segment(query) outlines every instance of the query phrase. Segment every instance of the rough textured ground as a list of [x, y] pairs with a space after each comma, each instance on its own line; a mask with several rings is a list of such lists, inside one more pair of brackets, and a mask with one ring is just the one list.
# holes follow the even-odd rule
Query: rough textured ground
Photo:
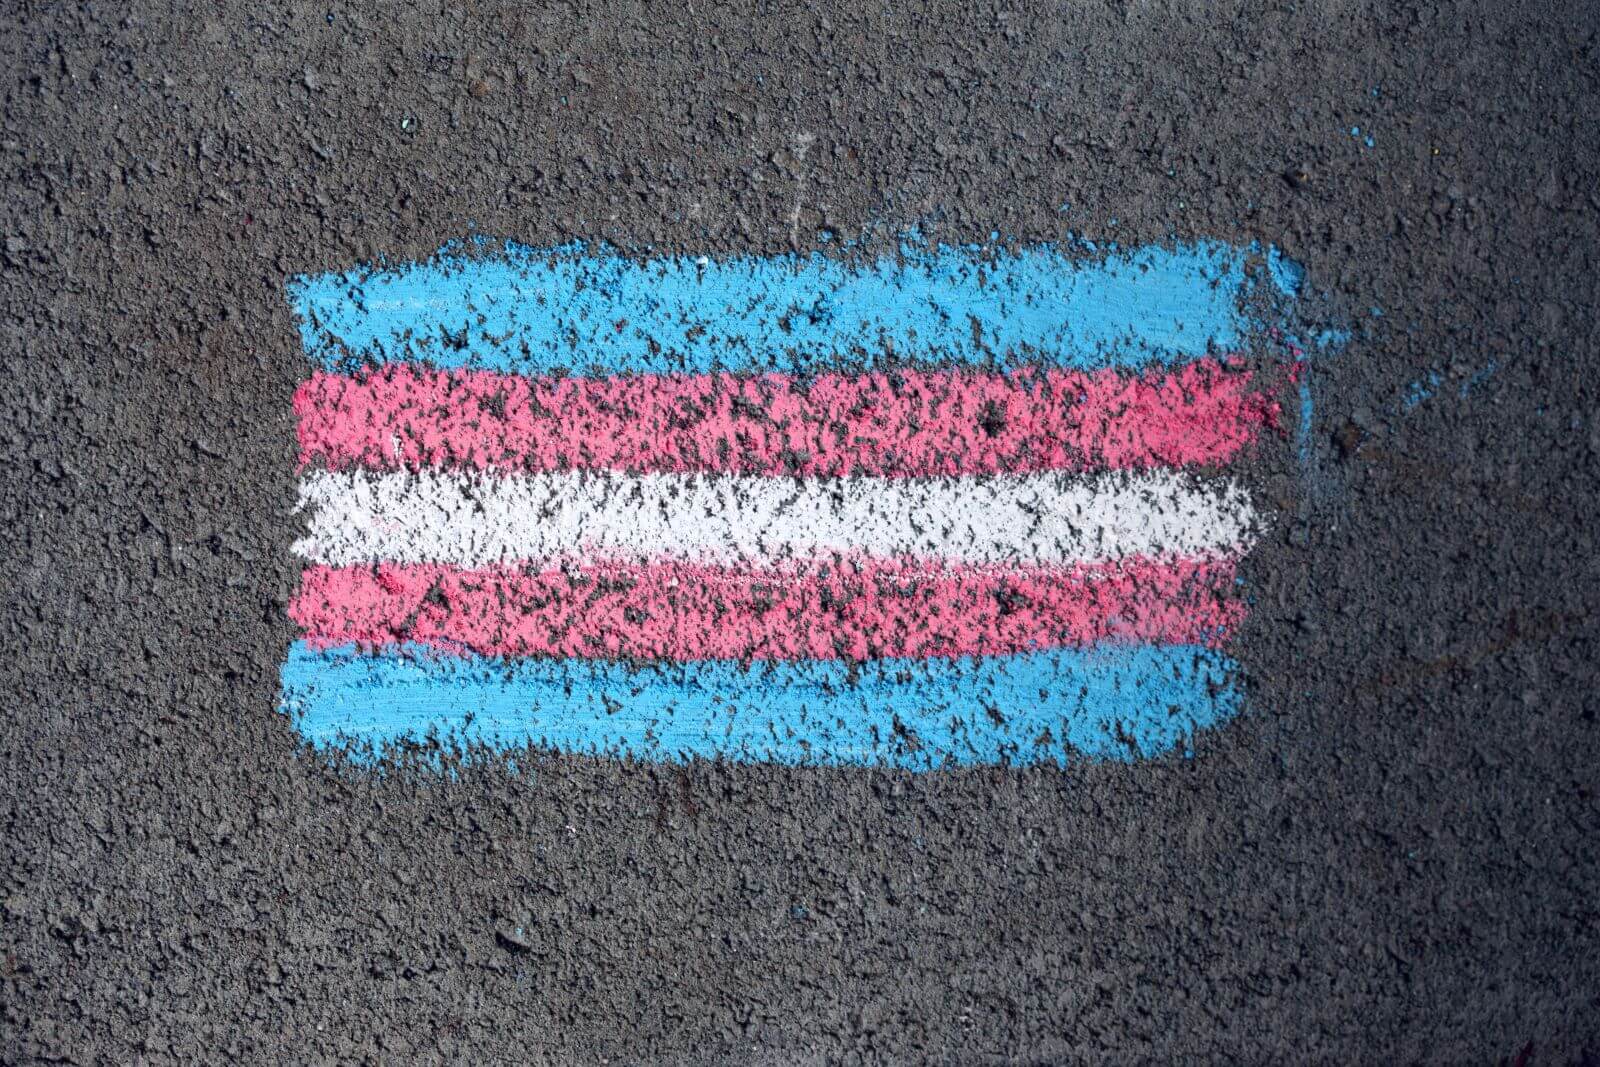
[[[20, 0], [0, 18], [4, 193], [0, 283], [3, 694], [0, 744], [0, 1056], [9, 1062], [332, 1061], [1322, 1061], [1567, 1062], [1600, 1056], [1600, 725], [1596, 719], [1600, 399], [1595, 391], [1600, 8], [1567, 3], [1201, 5], [1142, 1], [1064, 5], [792, 5], [756, 19], [730, 5], [271, 5], [49, 4]], [[1311, 313], [1352, 340], [1315, 364], [1310, 457], [1267, 476], [1287, 519], [1249, 565], [1256, 610], [1238, 652], [1253, 673], [1252, 709], [1184, 762], [921, 775], [695, 765], [685, 770], [576, 759], [377, 778], [310, 758], [273, 707], [294, 576], [291, 392], [307, 370], [282, 292], [289, 274], [429, 253], [444, 239], [473, 233], [713, 252], [815, 248], [823, 231], [872, 243], [915, 223], [930, 237], [1271, 241], [1308, 264]]]

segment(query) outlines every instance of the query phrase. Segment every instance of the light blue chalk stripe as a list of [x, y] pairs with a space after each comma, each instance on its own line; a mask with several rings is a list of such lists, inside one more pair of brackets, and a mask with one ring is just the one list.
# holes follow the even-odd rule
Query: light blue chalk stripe
[[897, 256], [862, 262], [824, 255], [715, 258], [676, 256], [641, 261], [606, 247], [449, 246], [423, 264], [294, 278], [288, 287], [308, 355], [328, 370], [347, 370], [372, 362], [418, 361], [442, 368], [473, 367], [519, 373], [806, 372], [833, 366], [859, 368], [901, 361], [1003, 366], [1023, 363], [1085, 368], [1176, 363], [1239, 345], [1248, 325], [1240, 306], [1247, 252], [1212, 240], [1166, 248], [1154, 246], [1083, 260], [1045, 244], [1015, 251], [907, 247]]
[[1216, 652], [1193, 646], [1102, 647], [966, 660], [886, 660], [860, 666], [824, 661], [744, 664], [716, 661], [645, 667], [581, 660], [493, 660], [436, 653], [416, 645], [371, 655], [350, 647], [321, 653], [297, 642], [282, 669], [282, 707], [308, 741], [321, 749], [350, 743], [379, 752], [398, 741], [435, 737], [447, 743], [514, 751], [524, 746], [668, 762], [698, 757], [742, 762], [807, 763], [928, 769], [953, 764], [1064, 764], [1077, 757], [1129, 760], [1174, 750], [1195, 730], [1232, 717], [1240, 707], [1232, 660]]

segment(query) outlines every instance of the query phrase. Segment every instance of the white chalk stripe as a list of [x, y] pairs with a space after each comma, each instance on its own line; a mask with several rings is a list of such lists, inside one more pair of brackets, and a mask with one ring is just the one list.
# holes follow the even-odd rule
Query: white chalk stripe
[[300, 508], [310, 512], [308, 536], [295, 544], [297, 554], [322, 564], [347, 565], [385, 561], [407, 564], [439, 563], [471, 568], [523, 560], [675, 558], [729, 564], [857, 554], [943, 559], [968, 563], [1077, 563], [1141, 557], [1207, 556], [1244, 551], [1256, 535], [1257, 515], [1247, 492], [1233, 480], [1161, 470], [1084, 476], [1057, 473], [937, 479], [822, 478], [808, 479], [703, 475], [570, 472], [491, 476], [465, 472], [314, 472], [301, 480]]

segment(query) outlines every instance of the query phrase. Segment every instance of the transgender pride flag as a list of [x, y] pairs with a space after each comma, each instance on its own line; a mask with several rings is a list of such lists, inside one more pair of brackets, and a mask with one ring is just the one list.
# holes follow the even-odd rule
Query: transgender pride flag
[[1236, 463], [1276, 416], [1270, 359], [1248, 352], [1249, 253], [1210, 243], [1074, 260], [1054, 248], [909, 250], [875, 262], [815, 256], [638, 259], [585, 247], [447, 249], [428, 263], [296, 279], [289, 290], [314, 372], [297, 391], [303, 581], [288, 611], [302, 633], [282, 669], [282, 706], [310, 743], [371, 751], [422, 740], [666, 760], [694, 758], [926, 768], [973, 763], [1031, 764], [1158, 754], [1237, 711], [1240, 697], [1227, 645], [1244, 612], [1235, 571], [1262, 524]]

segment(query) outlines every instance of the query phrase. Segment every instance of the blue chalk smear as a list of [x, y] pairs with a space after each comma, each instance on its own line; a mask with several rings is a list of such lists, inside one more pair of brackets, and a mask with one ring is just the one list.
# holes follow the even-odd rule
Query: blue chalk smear
[[1486, 365], [1476, 372], [1467, 380], [1461, 384], [1459, 391], [1460, 397], [1465, 398], [1475, 390], [1481, 386], [1498, 371], [1498, 361], [1491, 359]]
[[1275, 246], [1270, 246], [1267, 250], [1267, 263], [1269, 275], [1280, 292], [1291, 298], [1297, 298], [1303, 285], [1306, 272], [1303, 265], [1285, 255]]
[[1298, 458], [1303, 469], [1308, 469], [1313, 458], [1312, 429], [1314, 414], [1314, 402], [1310, 379], [1311, 371], [1308, 365], [1302, 368], [1298, 385], [1299, 416], [1296, 435], [1296, 447]]
[[749, 664], [713, 660], [652, 667], [569, 659], [502, 660], [439, 654], [417, 645], [368, 654], [349, 647], [320, 652], [298, 641], [282, 669], [282, 706], [306, 741], [319, 748], [351, 748], [358, 760], [381, 754], [396, 743], [433, 738], [450, 745], [512, 751], [531, 747], [671, 763], [698, 757], [739, 762], [873, 766], [926, 770], [949, 765], [1064, 765], [1076, 758], [1131, 760], [1184, 748], [1192, 732], [1232, 717], [1240, 706], [1233, 661], [1221, 653], [1195, 646], [1106, 646], [961, 660], [810, 661]]
[[1402, 401], [1402, 407], [1404, 411], [1409, 412], [1431, 397], [1442, 381], [1442, 375], [1437, 371], [1430, 371], [1424, 380], [1414, 381], [1408, 386], [1406, 395]]
[[1213, 240], [1166, 247], [1153, 246], [1081, 261], [1048, 244], [1005, 252], [905, 244], [896, 256], [858, 262], [821, 254], [715, 258], [678, 255], [641, 261], [603, 245], [576, 243], [543, 250], [513, 243], [448, 246], [426, 263], [295, 278], [288, 287], [307, 353], [326, 370], [349, 370], [370, 363], [417, 361], [441, 368], [472, 367], [520, 373], [802, 372], [836, 366], [865, 367], [911, 361], [983, 366], [1027, 364], [1082, 368], [1168, 365], [1241, 346], [1252, 325], [1241, 308], [1247, 252]]

